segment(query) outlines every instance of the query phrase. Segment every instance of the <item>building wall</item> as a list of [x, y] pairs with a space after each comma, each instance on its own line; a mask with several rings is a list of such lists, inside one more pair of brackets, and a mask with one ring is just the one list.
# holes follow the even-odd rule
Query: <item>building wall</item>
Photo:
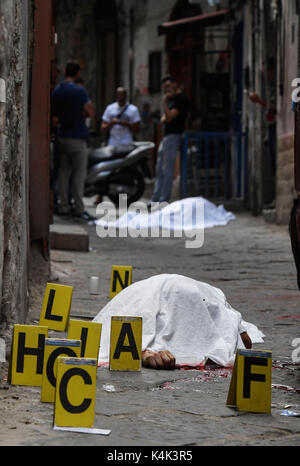
[[284, 72], [283, 79], [283, 96], [279, 91], [278, 100], [278, 111], [277, 134], [278, 141], [277, 156], [277, 182], [276, 205], [276, 221], [280, 224], [288, 224], [294, 197], [294, 114], [291, 110], [291, 96], [293, 89], [291, 85], [293, 80], [298, 77], [298, 46], [299, 48], [298, 34], [299, 16], [296, 15], [295, 6], [295, 2], [282, 2], [283, 8], [283, 19], [284, 47], [282, 68]]
[[79, 62], [82, 68], [81, 73], [82, 77], [85, 81], [85, 85], [94, 104], [97, 99], [97, 82], [96, 78], [97, 66], [97, 43], [94, 13], [96, 0], [83, 1], [79, 0], [60, 0], [56, 2], [56, 22], [57, 44], [56, 48], [57, 76], [57, 82], [63, 81], [65, 67], [68, 60], [75, 60]]
[[[239, 11], [237, 17], [244, 22], [244, 70], [249, 69], [249, 89], [245, 86], [243, 106], [243, 130], [248, 132], [248, 202], [250, 210], [255, 215], [259, 214], [262, 205], [261, 180], [262, 133], [263, 111], [261, 107], [251, 102], [248, 96], [248, 92], [255, 92], [260, 96], [262, 92], [261, 85], [262, 63], [262, 48], [261, 37], [257, 30], [254, 36], [252, 36], [252, 13], [251, 2], [247, 1], [244, 5], [244, 8]], [[255, 48], [255, 61], [252, 55]], [[252, 45], [255, 40], [255, 46]]]
[[28, 105], [28, 33], [31, 4], [30, 0], [1, 0], [0, 7], [0, 74], [2, 91], [0, 97], [0, 337], [6, 338], [15, 322], [24, 322], [27, 311], [28, 220]]

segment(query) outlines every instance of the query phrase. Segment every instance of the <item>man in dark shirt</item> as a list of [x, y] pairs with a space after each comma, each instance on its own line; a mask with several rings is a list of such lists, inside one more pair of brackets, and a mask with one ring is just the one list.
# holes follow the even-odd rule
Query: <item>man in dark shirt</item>
[[167, 76], [162, 80], [165, 96], [163, 102], [163, 114], [161, 121], [164, 127], [164, 135], [158, 151], [158, 160], [156, 168], [156, 181], [154, 191], [152, 198], [152, 202], [161, 202], [168, 201], [171, 195], [173, 182], [174, 170], [178, 150], [180, 146], [182, 138], [182, 134], [185, 128], [185, 124], [189, 109], [189, 103], [187, 98], [178, 85], [177, 81], [171, 76]]
[[88, 220], [89, 216], [84, 210], [83, 196], [87, 162], [87, 145], [88, 129], [85, 123], [85, 118], [94, 118], [94, 109], [92, 104], [84, 87], [75, 84], [75, 80], [80, 76], [80, 66], [75, 62], [69, 62], [66, 67], [65, 74], [65, 80], [56, 87], [52, 94], [52, 106], [53, 126], [58, 126], [60, 168], [59, 177], [59, 192], [60, 196], [59, 215], [70, 215], [69, 194], [69, 183], [72, 174], [72, 193], [74, 200], [74, 208], [72, 212], [73, 216], [82, 218]]

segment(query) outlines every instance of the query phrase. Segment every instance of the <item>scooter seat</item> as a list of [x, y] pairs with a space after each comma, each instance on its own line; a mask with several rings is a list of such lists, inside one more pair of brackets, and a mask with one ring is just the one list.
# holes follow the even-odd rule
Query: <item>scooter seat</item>
[[96, 164], [101, 162], [115, 159], [124, 157], [136, 148], [134, 144], [121, 144], [114, 146], [110, 145], [94, 149], [89, 153], [88, 162], [89, 167]]

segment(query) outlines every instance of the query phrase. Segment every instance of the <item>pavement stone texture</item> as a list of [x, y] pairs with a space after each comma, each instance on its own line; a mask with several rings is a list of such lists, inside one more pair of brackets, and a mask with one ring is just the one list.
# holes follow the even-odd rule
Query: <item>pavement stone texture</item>
[[[288, 227], [268, 224], [262, 218], [239, 212], [235, 221], [225, 226], [205, 230], [204, 245], [198, 249], [186, 249], [184, 238], [110, 238], [102, 239], [97, 237], [95, 225], [80, 224], [89, 234], [89, 252], [51, 250], [52, 280], [74, 287], [71, 312], [71, 317], [91, 320], [109, 300], [111, 265], [132, 265], [134, 282], [161, 273], [176, 273], [209, 283], [222, 289], [231, 305], [241, 312], [244, 319], [257, 325], [266, 335], [264, 343], [253, 347], [272, 351], [272, 409], [270, 415], [241, 412], [226, 405], [232, 370], [212, 367], [202, 371], [196, 370], [157, 371], [143, 368], [139, 373], [111, 372], [105, 367], [98, 368], [94, 428], [111, 429], [110, 436], [92, 435], [57, 431], [53, 430], [53, 404], [40, 402], [40, 387], [9, 386], [4, 379], [0, 384], [0, 445], [37, 446], [168, 446], [294, 446], [300, 444], [300, 418], [281, 416], [284, 407], [300, 412], [300, 365], [292, 360], [293, 340], [300, 337], [299, 322], [300, 293], [297, 288], [296, 271], [291, 250]], [[88, 276], [100, 276], [100, 295], [90, 295], [88, 291]], [[30, 313], [30, 322], [37, 324], [43, 297], [41, 292], [40, 303], [36, 302]], [[72, 223], [55, 218], [55, 222], [67, 225], [72, 230]]]

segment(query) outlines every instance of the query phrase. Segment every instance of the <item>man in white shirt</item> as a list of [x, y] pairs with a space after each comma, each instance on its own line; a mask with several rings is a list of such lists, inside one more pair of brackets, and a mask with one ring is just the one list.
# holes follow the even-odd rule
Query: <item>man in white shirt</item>
[[119, 87], [116, 92], [116, 102], [113, 103], [107, 106], [103, 115], [101, 129], [105, 133], [109, 133], [108, 144], [110, 145], [127, 144], [132, 142], [135, 134], [137, 134], [140, 130], [140, 123], [141, 119], [137, 107], [127, 101], [127, 92], [125, 88]]

